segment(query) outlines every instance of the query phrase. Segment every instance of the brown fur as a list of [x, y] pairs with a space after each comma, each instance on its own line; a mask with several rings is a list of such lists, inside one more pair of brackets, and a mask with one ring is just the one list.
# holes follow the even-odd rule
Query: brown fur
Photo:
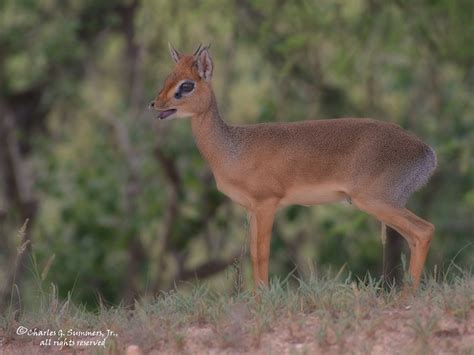
[[[414, 215], [404, 208], [410, 194], [426, 183], [436, 166], [436, 157], [432, 149], [415, 136], [403, 130], [397, 125], [371, 119], [358, 119], [352, 118], [325, 120], [314, 120], [292, 123], [270, 123], [234, 126], [227, 125], [220, 117], [210, 79], [213, 64], [206, 47], [191, 56], [182, 56], [172, 51], [172, 56], [178, 60], [172, 74], [166, 79], [163, 88], [153, 103], [157, 110], [177, 109], [176, 116], [191, 116], [193, 134], [200, 151], [211, 167], [219, 189], [233, 200], [246, 208], [249, 213], [251, 236], [251, 251], [255, 282], [268, 283], [268, 264], [271, 229], [275, 211], [280, 207], [292, 204], [308, 205], [350, 199], [356, 206], [374, 216], [403, 235], [408, 241], [411, 251], [410, 270], [415, 286], [418, 284], [434, 228], [431, 224]], [[196, 85], [193, 95], [179, 99], [173, 98], [176, 87], [181, 80], [194, 80]]]

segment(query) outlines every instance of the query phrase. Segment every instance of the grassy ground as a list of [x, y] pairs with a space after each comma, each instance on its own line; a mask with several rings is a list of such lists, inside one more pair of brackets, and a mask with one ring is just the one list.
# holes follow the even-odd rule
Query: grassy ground
[[[256, 291], [235, 291], [233, 295], [212, 293], [203, 285], [193, 286], [191, 290], [170, 292], [150, 301], [137, 302], [133, 309], [103, 307], [96, 313], [87, 312], [69, 302], [58, 302], [54, 288], [49, 294], [44, 294], [38, 309], [16, 317], [8, 312], [2, 319], [0, 353], [50, 353], [54, 351], [88, 353], [124, 353], [128, 347], [130, 353], [265, 353], [309, 354], [326, 353], [420, 354], [433, 353], [474, 354], [474, 276], [465, 274], [438, 281], [433, 277], [426, 281], [418, 294], [403, 300], [395, 291], [382, 291], [379, 284], [369, 278], [356, 283], [335, 278], [312, 279], [306, 282], [274, 281], [269, 288]], [[129, 345], [138, 345], [140, 352], [133, 352]], [[67, 345], [61, 348], [61, 339]]]

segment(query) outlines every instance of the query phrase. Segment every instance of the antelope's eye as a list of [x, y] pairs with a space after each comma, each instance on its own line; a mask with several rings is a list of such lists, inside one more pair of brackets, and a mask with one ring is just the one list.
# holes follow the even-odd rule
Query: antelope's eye
[[183, 93], [187, 93], [191, 92], [194, 88], [194, 83], [189, 81], [182, 83], [179, 88], [179, 91]]

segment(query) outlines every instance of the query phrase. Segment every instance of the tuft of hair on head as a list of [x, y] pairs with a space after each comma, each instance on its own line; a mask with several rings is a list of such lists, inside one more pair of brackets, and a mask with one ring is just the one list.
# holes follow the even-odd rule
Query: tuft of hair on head
[[210, 43], [206, 46], [203, 47], [201, 42], [198, 47], [195, 51], [193, 55], [196, 56], [198, 56], [201, 52], [207, 50], [205, 51], [209, 51], [210, 47], [211, 47], [211, 43]]
[[198, 47], [193, 54], [195, 56], [197, 56], [199, 53], [202, 47], [202, 43], [200, 43]]

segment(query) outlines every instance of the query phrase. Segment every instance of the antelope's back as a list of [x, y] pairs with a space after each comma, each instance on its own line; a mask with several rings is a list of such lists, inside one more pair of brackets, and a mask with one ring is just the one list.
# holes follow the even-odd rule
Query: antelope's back
[[[385, 189], [387, 184], [412, 185], [409, 189], [416, 189], [426, 181], [436, 166], [436, 158], [432, 149], [417, 137], [394, 124], [371, 119], [344, 118], [346, 119], [315, 120], [290, 123], [272, 123], [237, 127], [236, 135], [242, 158], [253, 166], [247, 170], [262, 176], [273, 176], [284, 185], [292, 185], [312, 183], [334, 183], [350, 187], [356, 185], [381, 184]], [[412, 175], [418, 175], [418, 181], [407, 182], [406, 180], [416, 180]]]

